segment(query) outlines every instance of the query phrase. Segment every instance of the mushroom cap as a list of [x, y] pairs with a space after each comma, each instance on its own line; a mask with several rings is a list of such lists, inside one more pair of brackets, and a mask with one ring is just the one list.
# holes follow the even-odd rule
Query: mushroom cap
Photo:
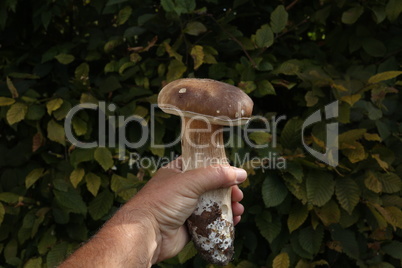
[[249, 96], [240, 89], [229, 84], [209, 79], [185, 78], [176, 80], [163, 87], [158, 96], [158, 105], [164, 112], [181, 116], [190, 117], [202, 116], [202, 120], [207, 120], [214, 124], [223, 125], [241, 125], [247, 123], [252, 113], [253, 106], [253, 102]]

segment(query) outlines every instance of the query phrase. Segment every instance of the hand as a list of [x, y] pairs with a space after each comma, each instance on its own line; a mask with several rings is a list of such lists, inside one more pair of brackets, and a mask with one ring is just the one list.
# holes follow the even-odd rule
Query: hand
[[141, 191], [130, 201], [125, 206], [146, 212], [150, 217], [155, 219], [156, 230], [160, 233], [161, 241], [155, 253], [154, 260], [159, 261], [175, 256], [186, 244], [189, 240], [187, 229], [184, 223], [194, 210], [198, 201], [199, 196], [208, 191], [215, 189], [226, 187], [232, 187], [232, 207], [235, 225], [240, 221], [244, 208], [239, 202], [243, 197], [243, 193], [236, 184], [243, 182], [247, 176], [245, 170], [227, 166], [215, 166], [182, 172], [182, 160], [179, 158], [166, 166], [160, 169]]
[[152, 264], [174, 256], [179, 253], [189, 240], [189, 236], [184, 223], [194, 210], [198, 201], [199, 196], [208, 191], [220, 188], [232, 187], [232, 207], [234, 219], [234, 225], [238, 223], [244, 210], [243, 206], [239, 202], [244, 197], [237, 185], [246, 179], [247, 175], [245, 170], [228, 166], [213, 166], [182, 172], [182, 160], [179, 158], [159, 170], [154, 176], [137, 195], [120, 208], [116, 213], [93, 238], [70, 256], [59, 268], [84, 267], [148, 267]]

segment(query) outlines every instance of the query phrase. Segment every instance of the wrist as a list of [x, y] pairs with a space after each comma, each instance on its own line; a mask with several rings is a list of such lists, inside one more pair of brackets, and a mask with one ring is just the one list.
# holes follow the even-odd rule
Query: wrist
[[[113, 232], [113, 236], [115, 236], [121, 245], [124, 244], [127, 249], [128, 258], [133, 258], [133, 256], [141, 256], [140, 260], [134, 260], [134, 267], [138, 267], [138, 263], [147, 263], [149, 267], [156, 262], [158, 257], [159, 245], [161, 245], [162, 237], [159, 229], [159, 225], [153, 214], [142, 208], [132, 208], [128, 203], [117, 212], [104, 228], [108, 233]], [[141, 250], [141, 254], [137, 253]]]
[[156, 262], [158, 254], [157, 255], [158, 247], [161, 242], [161, 237], [155, 221], [152, 216], [140, 210], [134, 210], [123, 206], [88, 243], [98, 248], [103, 247], [108, 253], [106, 257], [108, 258], [107, 262], [114, 265], [114, 267], [149, 267]]

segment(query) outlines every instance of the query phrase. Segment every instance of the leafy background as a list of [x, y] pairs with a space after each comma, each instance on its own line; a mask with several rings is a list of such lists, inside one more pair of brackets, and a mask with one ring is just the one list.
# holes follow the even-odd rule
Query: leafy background
[[[255, 103], [254, 114], [263, 116], [286, 115], [288, 119], [278, 124], [278, 144], [276, 148], [253, 149], [243, 143], [230, 145], [226, 151], [234, 162], [234, 154], [266, 157], [270, 152], [287, 158], [287, 169], [249, 169], [249, 179], [242, 186], [246, 211], [237, 229], [235, 260], [228, 267], [401, 267], [402, 251], [401, 144], [401, 95], [402, 27], [402, 2], [397, 0], [345, 0], [277, 1], [247, 0], [224, 1], [166, 0], [159, 1], [135, 0], [31, 1], [3, 0], [0, 4], [0, 249], [0, 263], [2, 267], [54, 267], [70, 252], [92, 235], [113, 212], [139, 190], [152, 175], [152, 168], [142, 169], [130, 168], [128, 160], [118, 160], [117, 148], [78, 149], [65, 139], [64, 120], [69, 110], [76, 104], [103, 101], [117, 105], [115, 112], [106, 111], [108, 116], [127, 116], [135, 114], [149, 120], [150, 109], [162, 85], [181, 77], [208, 77], [237, 85], [252, 97]], [[304, 118], [337, 99], [341, 108], [336, 122], [340, 124], [340, 166], [332, 168], [314, 159], [302, 148], [300, 128]], [[81, 141], [98, 140], [97, 111], [83, 110], [72, 121], [74, 133]], [[179, 134], [180, 119], [156, 111], [156, 142], [171, 141]], [[190, 243], [178, 256], [156, 266], [161, 267], [211, 267], [196, 255]], [[307, 130], [305, 142], [317, 150], [325, 149], [325, 121]], [[157, 149], [147, 145], [131, 152], [156, 157], [179, 153], [180, 147]], [[257, 144], [271, 144], [273, 134], [262, 130], [249, 136]], [[138, 125], [132, 124], [125, 133], [130, 141], [136, 141], [141, 133]]]

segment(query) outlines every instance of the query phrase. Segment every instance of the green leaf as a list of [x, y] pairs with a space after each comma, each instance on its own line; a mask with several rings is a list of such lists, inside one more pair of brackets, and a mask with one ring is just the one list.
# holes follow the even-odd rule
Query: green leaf
[[183, 264], [187, 261], [193, 257], [197, 254], [197, 250], [196, 250], [192, 241], [190, 241], [178, 254], [179, 263], [182, 264]]
[[163, 8], [166, 12], [174, 12], [175, 10], [175, 6], [173, 0], [161, 0], [161, 4]]
[[65, 146], [65, 134], [64, 127], [57, 123], [53, 119], [49, 121], [47, 127], [47, 137], [51, 140], [59, 143], [64, 146]]
[[393, 257], [393, 258], [401, 260], [402, 258], [402, 243], [398, 241], [392, 241], [381, 246], [381, 250], [385, 252], [387, 254]]
[[305, 250], [300, 244], [299, 239], [300, 230], [297, 230], [291, 234], [290, 239], [292, 250], [299, 256], [303, 258], [309, 259], [313, 259], [313, 255]]
[[284, 252], [282, 252], [275, 257], [273, 261], [272, 268], [288, 268], [290, 265], [290, 261], [288, 253]]
[[163, 44], [167, 53], [170, 55], [168, 56], [175, 58], [177, 61], [182, 62], [182, 58], [183, 56], [181, 55], [170, 46], [168, 42], [163, 42]]
[[123, 43], [123, 39], [119, 37], [119, 38], [109, 40], [104, 46], [104, 52], [106, 53], [110, 53], [117, 47]]
[[301, 247], [309, 253], [313, 255], [317, 254], [319, 252], [324, 235], [324, 229], [322, 225], [320, 225], [315, 229], [311, 226], [305, 228], [301, 230], [300, 229], [299, 238], [299, 243]]
[[76, 116], [72, 118], [72, 124], [74, 131], [77, 136], [81, 136], [86, 134], [88, 130], [87, 122], [81, 119], [80, 117]]
[[366, 187], [370, 190], [376, 193], [378, 193], [382, 192], [382, 184], [378, 177], [375, 173], [371, 171], [367, 171], [366, 173], [364, 182]]
[[241, 262], [237, 264], [235, 268], [257, 268], [259, 267], [251, 262], [251, 261], [244, 260], [242, 261]]
[[132, 8], [129, 6], [127, 6], [120, 10], [117, 16], [116, 23], [118, 25], [122, 25], [127, 22], [130, 17], [132, 13]]
[[254, 81], [241, 81], [238, 86], [240, 88], [246, 93], [248, 94], [254, 91], [257, 87]]
[[288, 120], [287, 120], [284, 126], [280, 135], [280, 141], [281, 145], [287, 148], [291, 149], [299, 146], [301, 142], [301, 129], [303, 121], [298, 118], [292, 118]]
[[335, 182], [334, 182], [331, 174], [319, 171], [315, 171], [311, 170], [306, 179], [307, 198], [310, 203], [317, 206], [322, 206], [331, 199], [332, 195], [333, 195], [334, 191]]
[[[120, 68], [118, 70], [119, 74], [122, 75], [123, 75], [125, 70], [130, 68], [131, 67], [135, 66], [137, 64], [134, 62], [129, 61], [131, 62], [127, 62], [120, 66]], [[109, 92], [113, 90], [109, 89], [106, 91]], [[120, 88], [120, 84], [119, 86], [116, 88]]]
[[386, 54], [387, 50], [383, 42], [379, 40], [372, 38], [368, 38], [363, 41], [363, 48], [365, 52], [371, 56], [376, 57], [382, 57]]
[[82, 168], [76, 168], [71, 172], [70, 177], [70, 181], [75, 189], [76, 187], [77, 189], [78, 184], [81, 182], [84, 177], [85, 173], [85, 170]]
[[81, 64], [75, 69], [75, 79], [79, 80], [84, 81], [84, 82], [88, 80], [89, 72], [89, 67], [88, 63], [85, 62]]
[[69, 212], [77, 213], [85, 215], [87, 211], [87, 208], [85, 203], [80, 195], [77, 191], [73, 189], [69, 189], [69, 191], [68, 192], [64, 192], [56, 190], [53, 190], [55, 197], [54, 199], [59, 206]]
[[28, 110], [28, 106], [26, 104], [19, 102], [17, 102], [12, 105], [7, 112], [6, 117], [7, 120], [10, 126], [21, 121], [25, 118], [26, 115]]
[[368, 141], [377, 141], [381, 142], [382, 141], [380, 136], [376, 133], [364, 133], [364, 139]]
[[195, 10], [196, 6], [196, 4], [195, 0], [175, 0], [176, 6], [175, 10], [179, 15], [182, 13], [187, 14], [185, 13], [190, 13]]
[[6, 79], [6, 83], [9, 90], [11, 94], [12, 98], [14, 98], [14, 99], [19, 97], [19, 94], [17, 89], [11, 79], [7, 76]]
[[0, 227], [4, 219], [5, 215], [5, 209], [3, 204], [1, 202], [0, 205]]
[[394, 227], [394, 229], [398, 228], [402, 228], [402, 213], [401, 209], [393, 206], [391, 206], [383, 208], [379, 205], [377, 204], [373, 204], [373, 205], [377, 210], [385, 219], [386, 221]]
[[335, 226], [332, 230], [332, 236], [333, 240], [338, 241], [340, 242], [343, 252], [350, 257], [354, 259], [358, 259], [360, 255], [359, 250], [359, 246], [355, 237], [355, 234], [351, 230], [343, 229], [338, 226]]
[[213, 48], [214, 47], [208, 46], [203, 46], [204, 57], [203, 62], [207, 64], [216, 64], [218, 63], [214, 56], [218, 55], [218, 51]]
[[91, 172], [89, 172], [89, 173], [85, 175], [85, 178], [87, 189], [96, 197], [101, 184], [101, 178], [98, 176]]
[[301, 183], [304, 176], [303, 169], [301, 165], [297, 162], [293, 161], [288, 161], [286, 167], [286, 171], [290, 173], [297, 181], [297, 182]]
[[70, 163], [71, 163], [73, 167], [77, 168], [78, 164], [84, 162], [92, 161], [94, 158], [94, 154], [95, 148], [87, 149], [75, 148], [77, 149], [74, 149], [70, 156]]
[[364, 134], [368, 131], [365, 129], [353, 129], [348, 131], [347, 131], [340, 134], [338, 140], [339, 140], [339, 144], [341, 149], [346, 148], [350, 148], [350, 146], [347, 146], [352, 144], [359, 139], [363, 138]]
[[337, 204], [334, 200], [331, 200], [328, 202], [323, 206], [319, 208], [315, 208], [315, 212], [317, 216], [321, 219], [322, 223], [326, 226], [330, 226], [332, 224], [340, 222], [341, 212]]
[[100, 164], [105, 171], [106, 171], [113, 167], [114, 163], [112, 154], [108, 148], [104, 147], [97, 147], [94, 153], [94, 157], [96, 161]]
[[130, 1], [128, 0], [108, 0], [106, 4], [106, 6], [108, 6], [124, 3]]
[[376, 84], [377, 83], [395, 78], [400, 75], [402, 74], [402, 71], [389, 71], [380, 73], [374, 75], [369, 78], [368, 83], [372, 84]]
[[166, 77], [168, 82], [174, 81], [175, 80], [181, 78], [184, 73], [187, 69], [187, 68], [182, 62], [175, 59], [171, 61], [168, 67], [168, 71]]
[[15, 99], [6, 97], [0, 97], [0, 107], [3, 106], [9, 106], [15, 103]]
[[290, 233], [297, 229], [304, 223], [308, 216], [308, 211], [307, 207], [298, 203], [297, 204], [297, 205], [292, 206], [290, 210], [289, 215], [287, 222], [288, 228]]
[[44, 175], [44, 168], [36, 168], [29, 173], [25, 179], [25, 185], [26, 189], [28, 189], [40, 178]]
[[265, 48], [269, 47], [273, 44], [274, 40], [274, 35], [269, 25], [268, 24], [264, 24], [261, 28], [257, 30], [255, 37], [255, 44], [260, 48]]
[[75, 59], [75, 57], [74, 56], [70, 54], [66, 54], [62, 53], [63, 54], [59, 54], [55, 56], [55, 57], [59, 63], [64, 64], [62, 65], [67, 65], [74, 61]]
[[276, 8], [271, 14], [270, 18], [271, 20], [270, 24], [273, 32], [275, 33], [279, 33], [286, 27], [288, 19], [288, 14], [284, 6], [282, 5], [280, 5], [276, 7]]
[[347, 156], [350, 162], [352, 163], [356, 163], [365, 160], [367, 157], [367, 153], [366, 155], [364, 147], [361, 143], [357, 142], [353, 142], [349, 144], [350, 148], [343, 149], [342, 152], [345, 156]]
[[254, 94], [258, 97], [262, 97], [268, 95], [276, 95], [276, 93], [275, 89], [271, 83], [267, 80], [264, 80], [257, 82], [257, 89]]
[[24, 79], [39, 79], [40, 77], [36, 75], [30, 73], [14, 72], [12, 73], [10, 73], [9, 76], [13, 78]]
[[360, 100], [362, 96], [361, 94], [354, 94], [352, 95], [344, 96], [340, 98], [340, 100], [345, 102], [349, 104], [351, 106], [353, 106], [356, 102]]
[[20, 196], [17, 194], [9, 192], [1, 192], [0, 195], [0, 201], [2, 201], [9, 204], [13, 204], [18, 202]]
[[356, 205], [359, 203], [360, 197], [360, 191], [359, 187], [355, 181], [352, 179], [347, 177], [345, 178], [340, 178], [336, 180], [336, 182], [335, 193], [340, 205], [350, 214], [351, 214]]
[[310, 262], [307, 261], [303, 259], [300, 259], [295, 267], [296, 268], [310, 268], [312, 267], [310, 263]]
[[23, 268], [42, 268], [42, 258], [40, 257], [35, 257], [37, 258], [32, 258], [30, 259], [25, 263]]
[[368, 118], [374, 121], [379, 119], [382, 118], [383, 114], [381, 110], [376, 107], [371, 103], [367, 103], [366, 107], [368, 112]]
[[114, 192], [121, 197], [126, 201], [133, 197], [132, 196], [137, 192], [136, 185], [137, 187], [137, 183], [136, 181], [113, 174], [112, 176], [111, 183], [111, 188], [113, 192]]
[[397, 174], [393, 173], [386, 173], [382, 174], [377, 178], [381, 181], [382, 185], [382, 189], [384, 193], [394, 193], [399, 192], [402, 188], [402, 182], [400, 178]]
[[282, 225], [279, 217], [274, 217], [271, 222], [264, 218], [263, 213], [262, 215], [258, 215], [256, 218], [256, 224], [262, 236], [270, 243], [278, 236], [281, 231], [281, 227]]
[[46, 112], [44, 106], [44, 105], [33, 104], [29, 106], [28, 109], [26, 116], [26, 119], [29, 120], [39, 120], [44, 116]]
[[54, 229], [53, 227], [49, 229], [48, 229], [42, 237], [37, 246], [39, 254], [43, 255], [47, 252], [48, 252], [51, 247], [57, 242], [57, 238], [56, 238]]
[[190, 54], [192, 57], [194, 61], [194, 70], [196, 70], [203, 64], [204, 56], [203, 47], [198, 45], [195, 45], [191, 50]]
[[262, 195], [264, 203], [266, 207], [274, 207], [282, 203], [286, 197], [288, 193], [287, 187], [285, 185], [282, 179], [281, 179], [277, 176], [273, 174], [271, 174], [267, 176], [262, 185]]
[[98, 220], [107, 215], [112, 207], [114, 198], [113, 194], [109, 191], [105, 190], [100, 193], [89, 203], [88, 210], [89, 213], [94, 220]]
[[272, 135], [269, 133], [261, 131], [254, 131], [249, 134], [249, 138], [254, 141], [257, 145], [267, 144], [271, 139]]
[[386, 140], [390, 135], [391, 134], [389, 128], [389, 126], [383, 122], [379, 120], [378, 119], [375, 123], [378, 131], [380, 135], [382, 140]]
[[186, 33], [190, 35], [197, 36], [201, 34], [206, 32], [207, 30], [207, 29], [203, 23], [196, 21], [192, 21], [187, 24], [184, 30], [184, 33]]
[[363, 13], [365, 8], [360, 5], [356, 5], [358, 6], [353, 7], [348, 10], [343, 12], [342, 17], [341, 19], [343, 23], [348, 24], [354, 24], [360, 17]]
[[387, 2], [386, 9], [385, 11], [387, 15], [387, 17], [390, 21], [394, 21], [398, 18], [402, 11], [402, 5], [401, 1], [397, 0], [391, 0]]
[[60, 98], [55, 98], [57, 99], [50, 100], [46, 105], [48, 114], [50, 115], [52, 112], [60, 108], [63, 103], [63, 100]]
[[47, 255], [46, 258], [46, 263], [47, 267], [57, 267], [65, 258], [67, 254], [67, 249], [68, 245], [67, 242], [61, 242], [53, 247]]

